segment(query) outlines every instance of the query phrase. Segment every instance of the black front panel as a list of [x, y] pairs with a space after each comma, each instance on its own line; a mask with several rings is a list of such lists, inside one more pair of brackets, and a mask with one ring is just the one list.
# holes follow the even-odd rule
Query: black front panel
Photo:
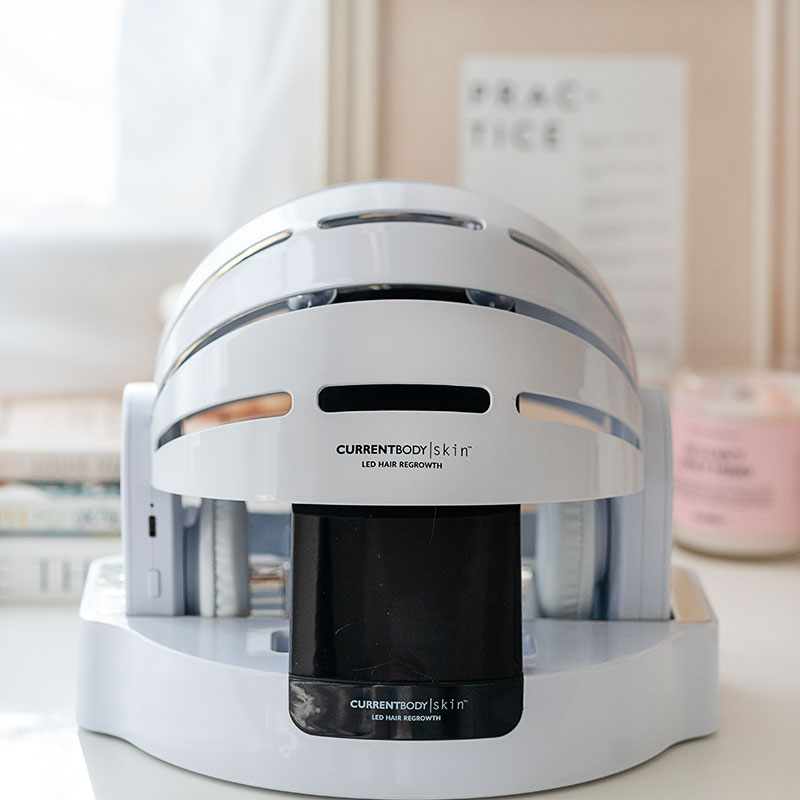
[[309, 734], [401, 739], [464, 738], [504, 735], [516, 725], [522, 710], [519, 507], [366, 507], [294, 506], [290, 711], [296, 724]]
[[291, 676], [290, 681], [290, 710], [294, 721], [303, 730], [311, 734], [354, 738], [430, 740], [434, 739], [485, 738], [501, 736], [512, 730], [519, 721], [522, 709], [522, 677], [484, 682], [413, 684], [369, 684], [315, 680]]

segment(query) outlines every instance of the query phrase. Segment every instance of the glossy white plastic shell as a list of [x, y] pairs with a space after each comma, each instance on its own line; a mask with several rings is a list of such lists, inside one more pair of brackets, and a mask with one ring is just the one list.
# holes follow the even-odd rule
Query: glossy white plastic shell
[[[336, 187], [286, 204], [251, 221], [212, 252], [190, 279], [162, 342], [155, 375], [159, 390], [152, 413], [153, 485], [166, 492], [205, 497], [315, 503], [386, 504], [471, 504], [557, 501], [627, 495], [642, 487], [641, 451], [628, 440], [561, 421], [521, 418], [514, 405], [519, 392], [575, 403], [621, 422], [637, 437], [642, 434], [641, 403], [634, 381], [635, 370], [624, 329], [602, 282], [585, 260], [550, 230], [522, 212], [477, 194], [435, 185], [384, 182]], [[334, 384], [442, 384], [484, 387], [491, 395], [491, 408], [484, 414], [395, 411], [324, 414], [316, 402], [320, 389]], [[375, 285], [437, 286], [484, 290], [534, 304], [545, 319], [469, 304], [424, 300], [383, 300], [351, 302], [259, 316], [240, 325], [240, 316], [298, 294], [327, 288]], [[275, 392], [291, 393], [292, 409], [286, 416], [231, 423], [181, 436], [158, 446], [163, 435], [190, 415], [224, 404]], [[341, 444], [426, 445], [433, 465], [387, 468], [336, 450]], [[421, 213], [441, 219], [472, 219], [474, 226], [418, 221], [371, 221], [324, 229], [319, 220], [364, 213]], [[508, 231], [519, 230], [556, 254], [552, 258], [513, 241]], [[451, 445], [459, 455], [433, 459], [434, 444]], [[236, 258], [265, 240], [274, 243], [236, 263]], [[272, 239], [279, 231], [291, 231], [291, 236]]]
[[[470, 288], [497, 293], [540, 304], [579, 322], [616, 350], [635, 374], [632, 353], [614, 301], [590, 262], [556, 233], [526, 213], [491, 198], [460, 189], [425, 183], [385, 181], [337, 186], [286, 203], [260, 215], [233, 233], [207, 256], [187, 282], [162, 339], [154, 378], [159, 385], [186, 349], [222, 323], [252, 309], [300, 293], [330, 288], [397, 283]], [[477, 220], [483, 227], [477, 230], [452, 225], [418, 222], [377, 222], [322, 229], [320, 219], [381, 212], [417, 212]], [[509, 231], [518, 231], [574, 265], [574, 273], [547, 256], [511, 240]], [[231, 267], [226, 267], [261, 242], [275, 241]]]

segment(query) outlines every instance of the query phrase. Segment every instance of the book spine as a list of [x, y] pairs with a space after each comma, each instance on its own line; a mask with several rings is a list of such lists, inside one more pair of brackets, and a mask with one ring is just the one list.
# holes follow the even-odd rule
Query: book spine
[[118, 453], [20, 452], [0, 452], [0, 481], [31, 481], [118, 482], [120, 478], [120, 459]]
[[64, 600], [75, 602], [80, 598], [88, 567], [92, 560], [99, 557], [121, 553], [121, 543], [118, 537], [61, 537], [57, 539], [27, 535], [21, 537], [3, 536], [0, 549], [0, 602], [19, 602]]
[[55, 534], [71, 532], [87, 535], [95, 534], [120, 534], [120, 504], [118, 498], [45, 498], [41, 500], [4, 500], [0, 497], [0, 534], [17, 533], [42, 533]]

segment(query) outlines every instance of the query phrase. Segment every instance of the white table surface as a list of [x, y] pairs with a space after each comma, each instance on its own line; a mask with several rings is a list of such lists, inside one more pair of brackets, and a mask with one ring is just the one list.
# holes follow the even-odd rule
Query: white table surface
[[[711, 737], [677, 745], [647, 763], [618, 775], [575, 787], [537, 794], [535, 798], [643, 800], [710, 798], [763, 800], [800, 798], [800, 559], [766, 562], [731, 561], [706, 558], [676, 550], [675, 563], [695, 568], [720, 622], [720, 731]], [[76, 606], [0, 605], [0, 798], [32, 800], [103, 800], [216, 799], [298, 797], [293, 795], [238, 786], [192, 774], [154, 759], [119, 739], [78, 730], [73, 718], [78, 619]]]

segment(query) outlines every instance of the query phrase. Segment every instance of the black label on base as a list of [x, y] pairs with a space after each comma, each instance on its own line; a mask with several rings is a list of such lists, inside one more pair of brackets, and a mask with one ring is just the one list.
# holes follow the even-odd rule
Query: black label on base
[[498, 737], [509, 733], [518, 723], [522, 715], [523, 677], [478, 683], [424, 684], [364, 684], [340, 681], [329, 681], [290, 676], [289, 710], [294, 723], [303, 731], [315, 735], [358, 738], [402, 740], [430, 740]]

